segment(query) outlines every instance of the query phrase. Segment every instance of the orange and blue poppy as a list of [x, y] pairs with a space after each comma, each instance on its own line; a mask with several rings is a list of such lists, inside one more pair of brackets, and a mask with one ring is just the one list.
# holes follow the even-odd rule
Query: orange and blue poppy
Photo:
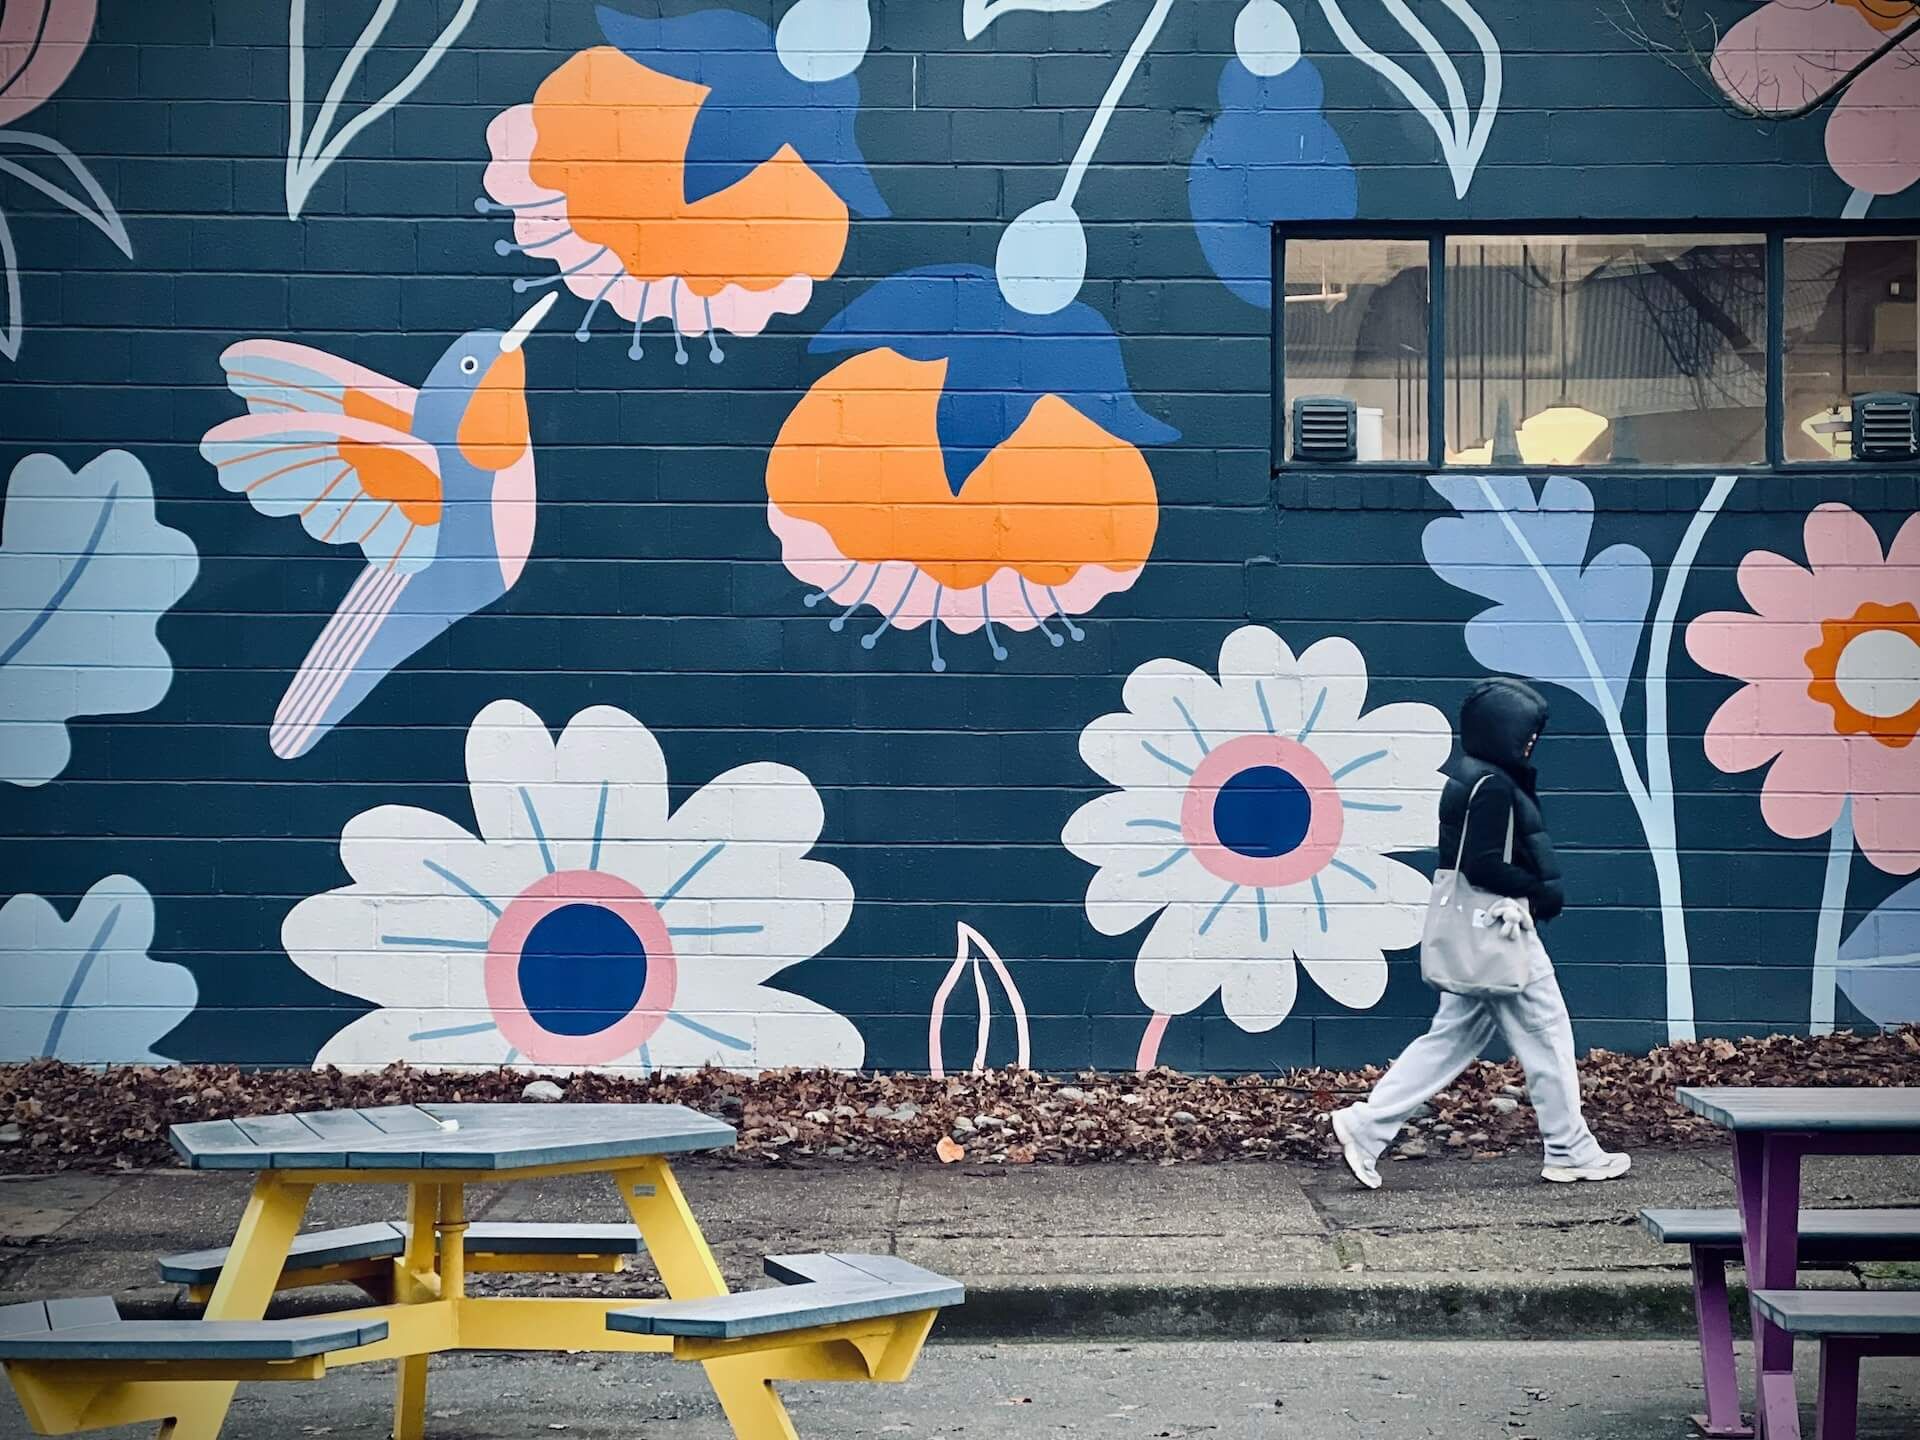
[[815, 284], [834, 275], [846, 250], [850, 211], [869, 217], [889, 214], [858, 147], [853, 124], [861, 100], [857, 77], [806, 79], [788, 71], [764, 22], [728, 9], [653, 20], [602, 8], [597, 13], [609, 44], [575, 54], [540, 85], [533, 102], [506, 110], [491, 123], [482, 213], [511, 213], [515, 239], [496, 242], [500, 254], [520, 253], [555, 265], [556, 274], [514, 282], [519, 292], [559, 283], [590, 304], [575, 333], [584, 342], [603, 303], [631, 324], [630, 356], [643, 356], [642, 330], [663, 317], [672, 327], [677, 362], [688, 362], [683, 336], [706, 337], [714, 364], [725, 358], [716, 334], [757, 335], [775, 315], [799, 313], [810, 302]]
[[1177, 441], [1179, 434], [1141, 408], [1130, 390], [1118, 341], [1104, 317], [1079, 302], [1044, 317], [1013, 309], [988, 269], [957, 265], [916, 269], [881, 282], [825, 327], [812, 346], [814, 353], [853, 353], [809, 389], [780, 432], [766, 470], [770, 518], [790, 573], [816, 587], [805, 603], [844, 606], [830, 624], [836, 632], [864, 605], [883, 618], [859, 643], [870, 650], [888, 629], [928, 626], [933, 670], [944, 670], [939, 628], [963, 634], [984, 630], [995, 659], [1007, 656], [996, 630], [1041, 631], [1055, 647], [1085, 634], [1073, 618], [1134, 583], [1146, 565], [1158, 528], [1157, 491], [1143, 446]]

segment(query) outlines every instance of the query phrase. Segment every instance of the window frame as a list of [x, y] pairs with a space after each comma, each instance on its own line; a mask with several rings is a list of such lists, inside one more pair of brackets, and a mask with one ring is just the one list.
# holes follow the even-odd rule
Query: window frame
[[[1765, 248], [1766, 311], [1765, 458], [1748, 464], [1636, 465], [1614, 467], [1605, 462], [1557, 467], [1573, 473], [1608, 473], [1612, 468], [1650, 477], [1732, 472], [1742, 474], [1842, 474], [1920, 468], [1917, 461], [1792, 461], [1785, 458], [1785, 254], [1788, 241], [1920, 237], [1920, 217], [1824, 221], [1809, 219], [1465, 219], [1445, 224], [1402, 220], [1298, 222], [1274, 225], [1271, 234], [1271, 376], [1270, 473], [1487, 473], [1490, 467], [1446, 464], [1446, 395], [1447, 245], [1452, 239], [1533, 235], [1760, 236]], [[1289, 240], [1342, 240], [1427, 241], [1429, 284], [1427, 395], [1428, 454], [1425, 460], [1349, 461], [1294, 461], [1288, 453], [1285, 327], [1285, 260]]]

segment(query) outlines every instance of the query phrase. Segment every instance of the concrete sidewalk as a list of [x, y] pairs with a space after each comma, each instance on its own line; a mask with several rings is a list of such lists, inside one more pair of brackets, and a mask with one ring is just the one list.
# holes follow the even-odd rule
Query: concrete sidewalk
[[[1275, 1163], [1157, 1166], [887, 1168], [864, 1164], [777, 1168], [688, 1160], [679, 1173], [730, 1283], [754, 1281], [764, 1254], [831, 1249], [896, 1253], [964, 1280], [970, 1302], [942, 1322], [946, 1336], [993, 1338], [1598, 1337], [1677, 1337], [1692, 1333], [1683, 1253], [1650, 1242], [1635, 1221], [1640, 1206], [1732, 1204], [1728, 1154], [1718, 1148], [1640, 1154], [1629, 1178], [1601, 1185], [1553, 1186], [1539, 1180], [1537, 1156], [1387, 1163], [1383, 1191], [1357, 1189], [1342, 1170]], [[105, 1176], [0, 1177], [0, 1303], [59, 1294], [116, 1294], [129, 1315], [186, 1314], [179, 1290], [156, 1279], [155, 1256], [225, 1243], [240, 1218], [248, 1176], [159, 1171]], [[624, 1217], [606, 1181], [588, 1178], [473, 1191], [476, 1220], [616, 1220]], [[1882, 1205], [1920, 1202], [1920, 1163], [1874, 1159], [1809, 1161], [1805, 1204]], [[620, 1277], [476, 1277], [476, 1285], [549, 1293], [658, 1293], [645, 1265]], [[397, 1196], [369, 1190], [322, 1189], [308, 1215], [307, 1228], [397, 1217]], [[338, 1304], [341, 1296], [312, 1292], [284, 1298], [293, 1309]], [[1842, 1273], [1830, 1283], [1863, 1284], [1862, 1276]]]

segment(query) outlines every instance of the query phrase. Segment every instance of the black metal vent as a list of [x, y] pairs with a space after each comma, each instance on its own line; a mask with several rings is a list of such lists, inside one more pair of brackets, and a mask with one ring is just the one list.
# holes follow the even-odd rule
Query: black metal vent
[[1292, 408], [1293, 460], [1298, 461], [1327, 462], [1352, 462], [1358, 455], [1357, 412], [1354, 401], [1339, 397], [1321, 396], [1304, 396], [1295, 400]]
[[1857, 461], [1910, 461], [1920, 457], [1920, 394], [1897, 392], [1874, 392], [1852, 396], [1852, 454]]

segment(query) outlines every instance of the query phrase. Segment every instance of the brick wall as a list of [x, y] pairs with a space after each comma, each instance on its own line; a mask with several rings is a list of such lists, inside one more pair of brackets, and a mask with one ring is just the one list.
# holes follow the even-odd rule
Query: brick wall
[[[1852, 191], [1823, 146], [1827, 116], [1761, 126], [1620, 34], [1601, 4], [1474, 0], [1504, 75], [1493, 106], [1479, 43], [1450, 7], [1420, 5], [1490, 128], [1477, 159], [1450, 144], [1304, 0], [1117, 0], [1105, 5], [715, 1], [601, 12], [577, 2], [405, 5], [326, 110], [368, 6], [310, 7], [293, 112], [287, 8], [245, 0], [50, 2], [0, 11], [0, 245], [18, 277], [16, 357], [1, 361], [0, 756], [0, 1053], [101, 1060], [588, 1065], [971, 1064], [985, 994], [992, 1063], [1239, 1070], [1384, 1061], [1432, 1014], [1414, 959], [1437, 793], [1460, 697], [1499, 662], [1468, 628], [1512, 574], [1435, 568], [1429, 527], [1461, 512], [1424, 474], [1272, 471], [1270, 310], [1221, 257], [1264, 252], [1271, 222], [1838, 218]], [[1573, 565], [1621, 544], [1644, 555], [1651, 603], [1591, 616], [1614, 652], [1623, 765], [1592, 685], [1548, 685], [1556, 716], [1539, 758], [1573, 905], [1549, 936], [1583, 1044], [1642, 1049], [1688, 1031], [1730, 1034], [1817, 1024], [1823, 983], [1838, 1024], [1916, 1017], [1920, 983], [1897, 963], [1919, 904], [1899, 888], [1920, 857], [1910, 732], [1841, 733], [1817, 700], [1729, 717], [1747, 757], [1777, 738], [1776, 769], [1718, 769], [1702, 739], [1741, 687], [1686, 629], [1703, 612], [1754, 610], [1735, 573], [1750, 551], [1837, 557], [1811, 625], [1871, 599], [1896, 638], [1920, 589], [1901, 549], [1917, 476], [1897, 470], [1743, 475], [1593, 473], [1537, 502], [1545, 471], [1499, 490]], [[1349, 3], [1367, 43], [1437, 85], [1409, 39]], [[1887, 179], [1873, 222], [1916, 211]], [[1832, 839], [1846, 797], [1858, 846]], [[1875, 177], [1908, 163], [1894, 136]]]

